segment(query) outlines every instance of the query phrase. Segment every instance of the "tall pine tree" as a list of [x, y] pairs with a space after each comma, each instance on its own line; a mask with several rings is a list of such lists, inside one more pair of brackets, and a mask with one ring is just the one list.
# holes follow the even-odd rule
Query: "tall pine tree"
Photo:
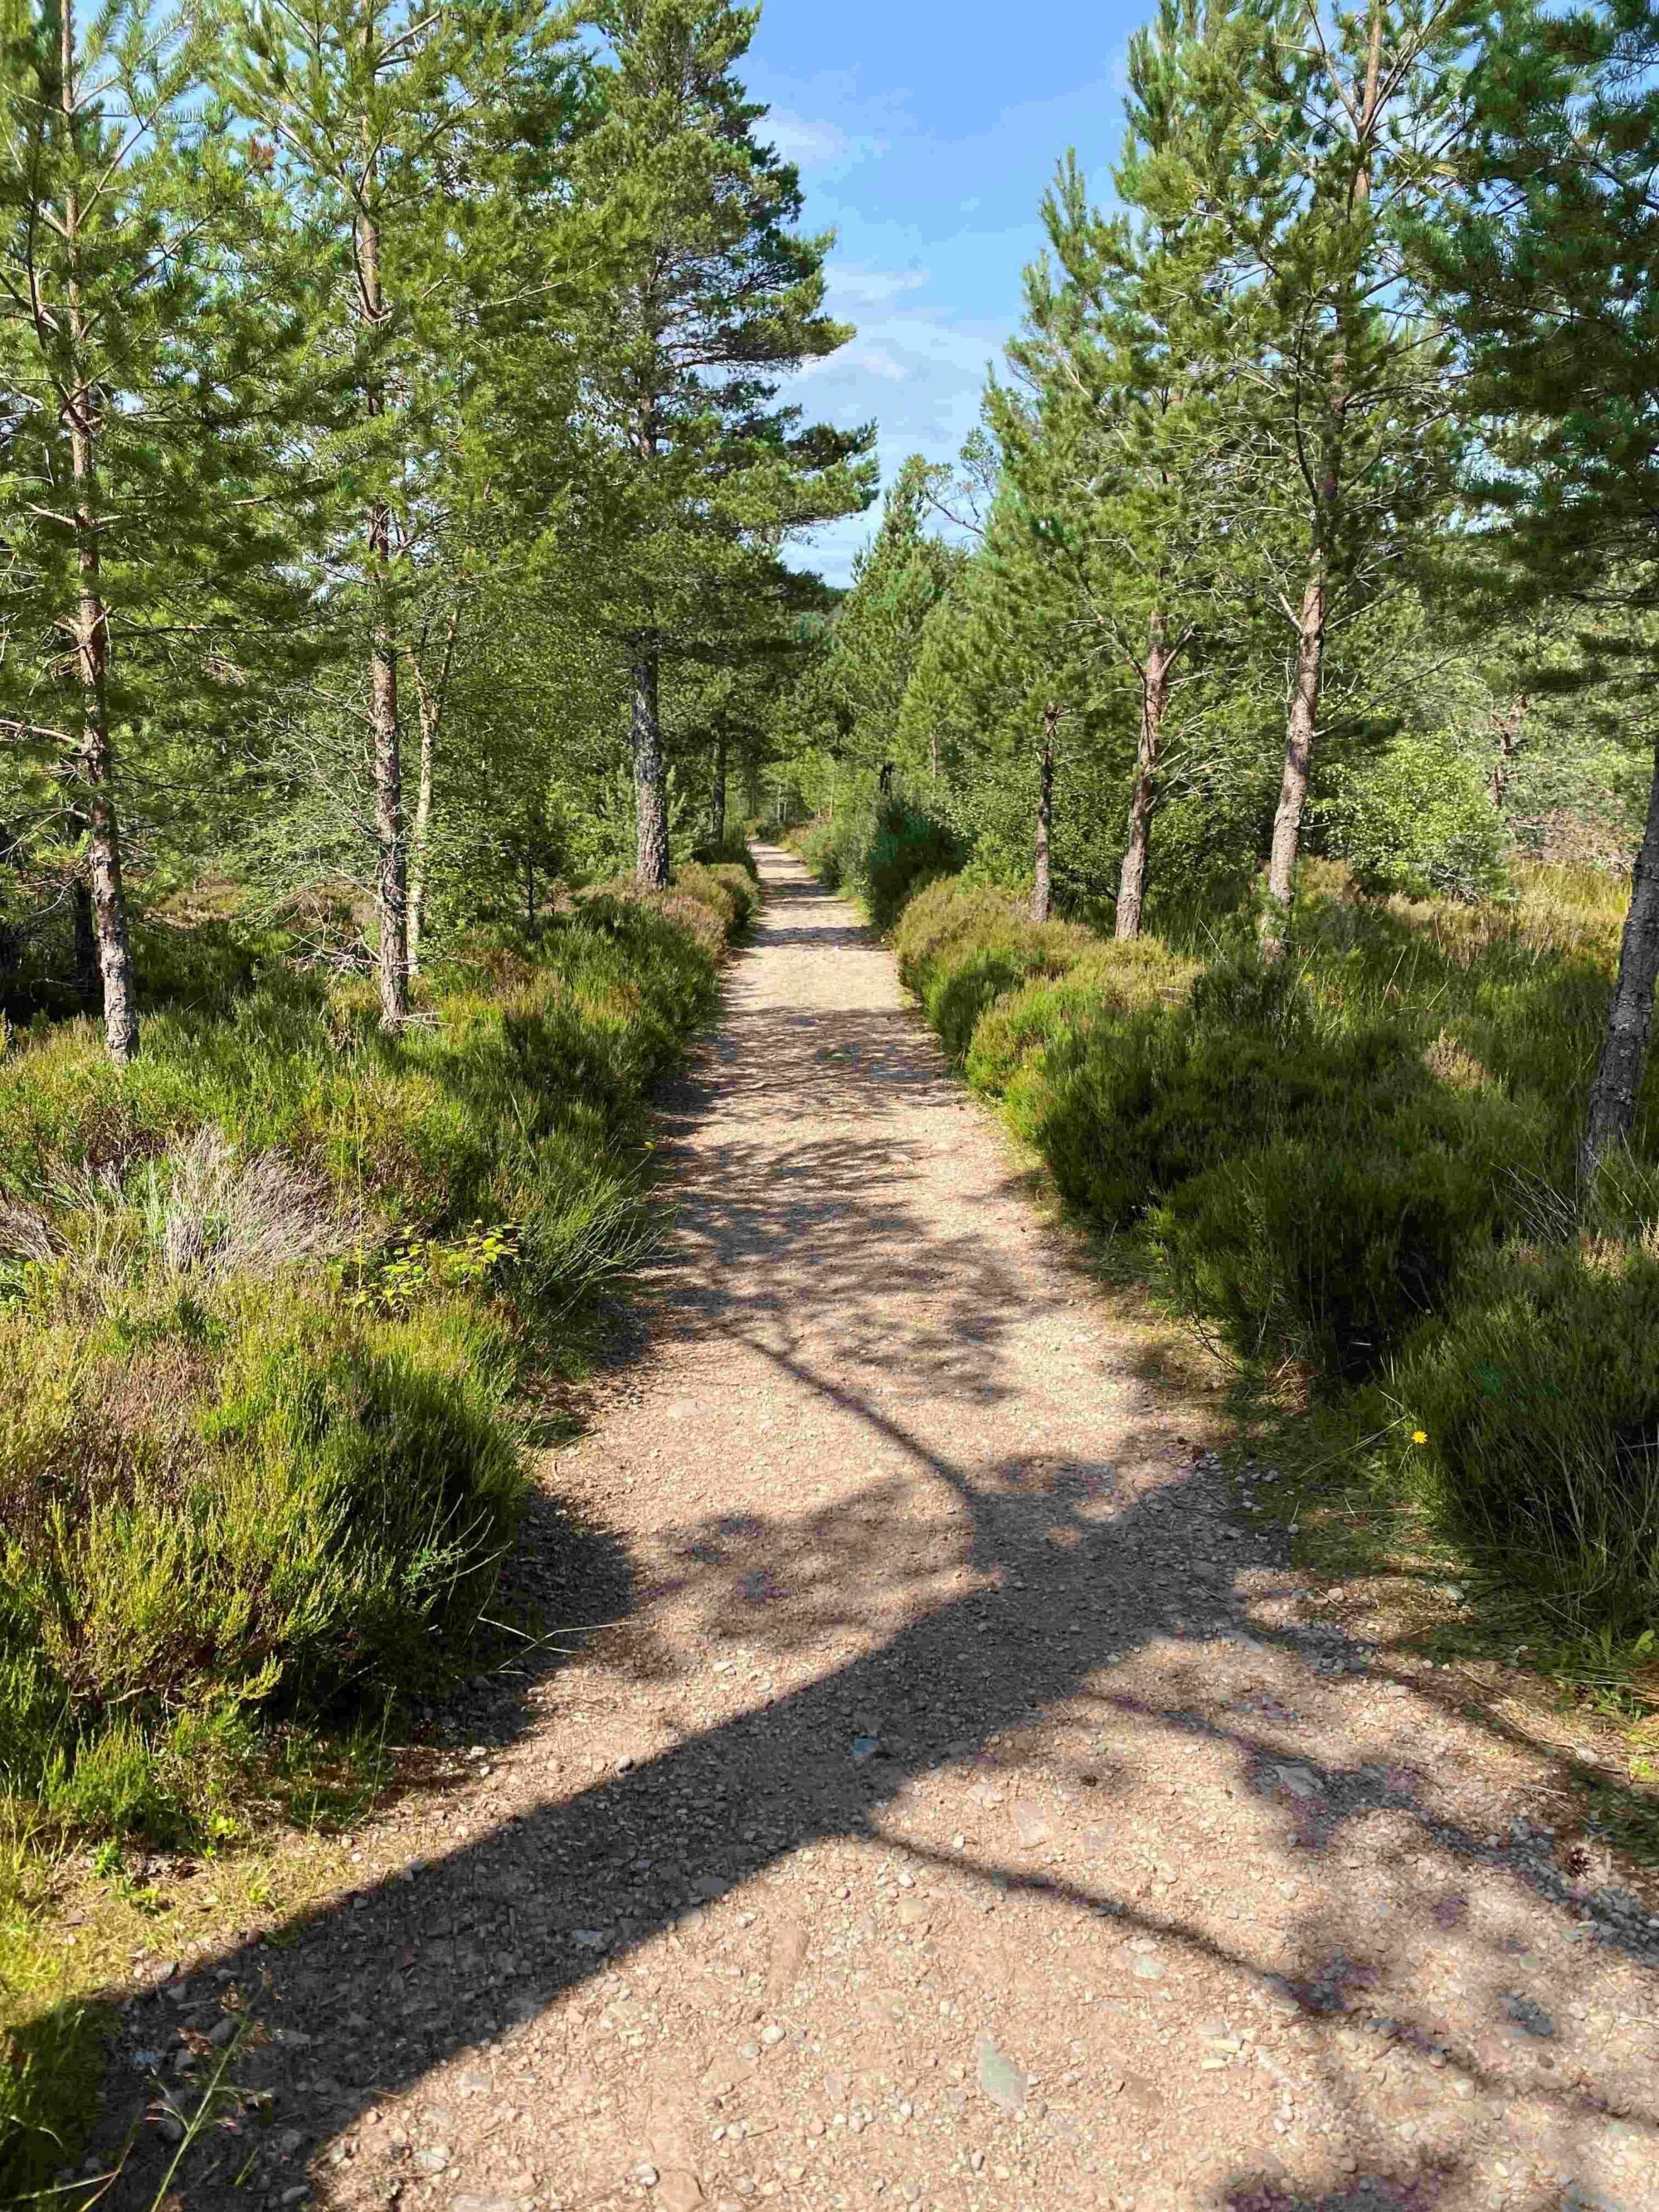
[[477, 152], [490, 138], [479, 118], [501, 100], [532, 52], [558, 27], [533, 6], [452, 0], [434, 14], [412, 14], [387, 0], [246, 0], [222, 73], [238, 106], [275, 143], [278, 178], [326, 246], [331, 283], [317, 320], [316, 349], [331, 363], [332, 393], [319, 420], [318, 461], [336, 478], [337, 506], [325, 605], [340, 610], [362, 638], [361, 709], [373, 782], [379, 985], [382, 1024], [395, 1030], [409, 1016], [409, 865], [399, 692], [416, 554], [433, 528], [434, 467], [442, 463], [456, 397], [457, 303], [469, 294], [466, 259]]
[[1028, 532], [1027, 564], [1043, 571], [1040, 586], [1103, 689], [1126, 680], [1134, 691], [1137, 747], [1115, 915], [1119, 939], [1139, 935], [1170, 710], [1182, 661], [1201, 630], [1217, 630], [1227, 602], [1226, 533], [1219, 527], [1211, 393], [1217, 364], [1204, 350], [1204, 319], [1191, 313], [1211, 276], [1212, 229], [1182, 209], [1164, 223], [1152, 174], [1159, 153], [1155, 47], [1143, 33], [1131, 48], [1132, 129], [1118, 172], [1120, 195], [1140, 216], [1103, 216], [1091, 205], [1074, 156], [1064, 164], [1042, 210], [1050, 252], [1026, 273], [1027, 327], [1009, 349], [1022, 389], [992, 389], [988, 411], [1004, 454], [1006, 496]]
[[1432, 216], [1468, 14], [1455, 0], [1362, 0], [1352, 8], [1316, 0], [1162, 0], [1144, 55], [1165, 143], [1153, 173], [1164, 213], [1209, 228], [1222, 280], [1210, 290], [1212, 349], [1233, 404], [1234, 502], [1262, 601], [1289, 626], [1286, 734], [1267, 871], [1264, 943], [1271, 953], [1285, 943], [1322, 720], [1331, 636], [1362, 617], [1405, 573], [1412, 550], [1446, 515], [1455, 463], [1447, 350], [1441, 332], [1402, 276], [1401, 238]]
[[[914, 454], [906, 459], [884, 498], [879, 526], [872, 541], [854, 557], [852, 588], [836, 614], [826, 657], [817, 683], [819, 702], [836, 726], [844, 757], [869, 768], [891, 758], [905, 696], [915, 671], [927, 618], [947, 590], [956, 558], [929, 529], [932, 495], [948, 473]], [[927, 742], [927, 767], [937, 774], [936, 741]]]
[[137, 1051], [139, 1018], [125, 891], [119, 757], [151, 735], [165, 745], [183, 706], [235, 684], [243, 630], [293, 610], [276, 564], [305, 535], [298, 508], [283, 502], [278, 459], [293, 427], [281, 411], [304, 276], [287, 211], [204, 86], [206, 33], [198, 19], [117, 1], [78, 24], [72, 0], [9, 0], [0, 21], [0, 377], [4, 378], [5, 467], [0, 474], [0, 532], [9, 567], [0, 728], [60, 798], [71, 838], [83, 848], [85, 891], [108, 1051], [123, 1061]]
[[605, 448], [605, 473], [593, 507], [595, 562], [608, 624], [629, 664], [638, 878], [648, 885], [666, 883], [670, 869], [668, 783], [661, 715], [663, 663], [732, 629], [731, 600], [781, 587], [776, 553], [791, 533], [862, 507], [871, 495], [870, 433], [802, 425], [799, 410], [778, 402], [781, 379], [804, 362], [832, 354], [851, 334], [823, 313], [825, 238], [801, 234], [799, 180], [759, 135], [763, 111], [748, 100], [737, 75], [759, 13], [721, 0], [601, 0], [593, 15], [610, 51], [599, 74], [604, 118], [584, 143], [574, 171], [609, 278], [604, 298], [581, 331], [586, 390]]
[[[1490, 459], [1480, 489], [1508, 525], [1504, 550], [1522, 562], [1539, 602], [1581, 608], [1592, 670], [1619, 648], [1650, 651], [1650, 623], [1607, 623], [1611, 611], [1650, 616], [1659, 609], [1659, 441], [1654, 428], [1654, 392], [1659, 389], [1659, 210], [1652, 188], [1659, 136], [1659, 11], [1647, 0], [1604, 0], [1564, 14], [1521, 6], [1496, 21], [1474, 78], [1460, 221], [1449, 236], [1419, 240], [1457, 319], [1473, 374], [1469, 395]], [[1656, 757], [1606, 1030], [1585, 1119], [1580, 1165], [1587, 1183], [1607, 1153], [1632, 1134], [1646, 1066], [1659, 974], [1659, 757]]]

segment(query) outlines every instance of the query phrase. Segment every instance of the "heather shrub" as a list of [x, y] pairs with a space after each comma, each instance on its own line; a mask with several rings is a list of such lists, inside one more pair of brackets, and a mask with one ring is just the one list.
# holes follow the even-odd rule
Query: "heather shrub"
[[872, 818], [869, 813], [848, 809], [831, 820], [811, 823], [789, 835], [788, 843], [827, 890], [845, 890], [861, 896], [866, 889], [866, 871], [872, 831]]
[[1557, 1624], [1635, 1641], [1659, 1625], [1659, 1070], [1651, 1067], [1632, 1147], [1609, 1158], [1591, 1193], [1577, 1191], [1573, 1146], [1604, 1017], [1621, 902], [1561, 871], [1522, 871], [1514, 899], [1474, 903], [1448, 866], [1392, 879], [1464, 896], [1366, 897], [1348, 867], [1309, 863], [1287, 957], [1268, 964], [1224, 925], [1202, 965], [1152, 939], [1109, 945], [1068, 925], [1035, 930], [1013, 894], [954, 878], [925, 886], [905, 908], [895, 935], [902, 968], [951, 1053], [1042, 1154], [1067, 1202], [1107, 1231], [1148, 1218], [1147, 1256], [1174, 1297], [1261, 1379], [1341, 1402], [1374, 1463], [1376, 1437], [1421, 1433], [1382, 1473], [1511, 1590], [1528, 1589]]
[[994, 1004], [1033, 979], [1063, 975], [1085, 954], [1091, 941], [1086, 932], [1060, 921], [1037, 925], [1010, 894], [945, 877], [929, 884], [906, 905], [894, 937], [901, 977], [917, 994], [952, 1059], [963, 1060], [981, 1018]]
[[257, 1756], [267, 1724], [346, 1715], [360, 1696], [431, 1681], [464, 1648], [511, 1541], [524, 1486], [513, 1404], [525, 1355], [556, 1367], [578, 1357], [597, 1293], [639, 1260], [646, 1233], [641, 1180], [649, 1090], [714, 1002], [716, 955], [740, 921], [749, 877], [720, 863], [665, 895], [595, 894], [556, 911], [536, 935], [458, 942], [422, 979], [421, 1018], [397, 1038], [380, 1034], [368, 985], [262, 966], [241, 997], [156, 1013], [133, 1066], [114, 1069], [84, 1022], [13, 1040], [0, 1071], [0, 1778], [41, 1817], [70, 1826], [184, 1832]]
[[1343, 1144], [1425, 1090], [1430, 1079], [1401, 1029], [1377, 1022], [1354, 1034], [1322, 1035], [1316, 1009], [1291, 975], [1238, 962], [1212, 969], [1196, 981], [1187, 1000], [1171, 1012], [1097, 1012], [1051, 1042], [1018, 1101], [1024, 1125], [1044, 1153], [1067, 1200], [1108, 1228], [1125, 1225], [1179, 1184], [1217, 1162], [1283, 1136]]
[[873, 926], [884, 932], [894, 926], [905, 902], [915, 890], [933, 878], [951, 873], [961, 866], [963, 849], [953, 830], [901, 799], [890, 798], [878, 805], [858, 887], [866, 902]]
[[1659, 1625], [1659, 1255], [1650, 1233], [1645, 1239], [1510, 1250], [1471, 1283], [1456, 1313], [1422, 1331], [1407, 1345], [1388, 1387], [1401, 1419], [1395, 1434], [1424, 1440], [1400, 1445], [1399, 1480], [1504, 1579], [1531, 1589], [1562, 1621], [1636, 1638]]
[[721, 861], [705, 863], [695, 860], [684, 864], [676, 873], [675, 888], [682, 893], [688, 893], [722, 916], [728, 941], [737, 936], [750, 918], [760, 899], [756, 881], [743, 866]]
[[884, 933], [894, 926], [908, 901], [936, 878], [953, 874], [961, 866], [963, 850], [954, 831], [902, 797], [893, 794], [878, 799], [872, 810], [848, 808], [831, 821], [811, 823], [790, 836], [791, 846], [828, 889], [844, 890], [864, 902], [874, 927]]
[[1486, 1143], [1449, 1144], [1432, 1107], [1408, 1109], [1362, 1138], [1288, 1139], [1219, 1164], [1181, 1183], [1152, 1216], [1152, 1227], [1176, 1291], [1192, 1312], [1216, 1324], [1234, 1352], [1251, 1363], [1297, 1364], [1327, 1392], [1374, 1375], [1417, 1323], [1447, 1307], [1467, 1269], [1490, 1252], [1504, 1225], [1506, 1187], [1493, 1171], [1493, 1153], [1525, 1145], [1527, 1118], [1499, 1099], [1487, 1100]]
[[1060, 975], [1033, 977], [988, 1008], [975, 1027], [965, 1057], [966, 1075], [975, 1088], [994, 1096], [1005, 1094], [1050, 1042], [1098, 1018], [1172, 1009], [1182, 1002], [1199, 969], [1196, 963], [1182, 957], [1155, 939], [1144, 938], [1122, 943], [1094, 941]]
[[751, 886], [758, 890], [760, 881], [758, 865], [745, 837], [734, 830], [718, 842], [709, 839], [696, 845], [690, 856], [693, 861], [709, 868], [732, 867], [739, 869], [749, 878]]

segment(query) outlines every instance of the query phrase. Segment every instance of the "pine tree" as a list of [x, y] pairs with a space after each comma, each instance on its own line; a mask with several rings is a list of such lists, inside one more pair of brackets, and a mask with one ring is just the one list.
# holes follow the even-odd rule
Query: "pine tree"
[[[1659, 607], [1659, 461], [1652, 431], [1653, 392], [1659, 385], [1659, 217], [1651, 187], [1659, 136], [1659, 10], [1644, 0], [1601, 0], [1565, 15], [1518, 7], [1496, 21], [1473, 79], [1472, 140], [1458, 222], [1448, 237], [1419, 240], [1456, 316], [1473, 373], [1469, 402], [1480, 418], [1492, 460], [1480, 489], [1507, 524], [1504, 551], [1525, 564], [1536, 598], [1583, 609], [1589, 667], [1604, 666], [1621, 646], [1647, 655], [1649, 623], [1626, 623], [1621, 636], [1602, 619], [1613, 609], [1647, 617]], [[1608, 1151], [1630, 1139], [1641, 1093], [1659, 977], [1659, 757], [1656, 759], [1601, 1050], [1589, 1098], [1579, 1163], [1587, 1183]]]
[[1441, 331], [1402, 277], [1401, 238], [1432, 218], [1466, 12], [1444, 0], [1364, 0], [1352, 9], [1312, 0], [1163, 0], [1143, 56], [1164, 146], [1150, 173], [1165, 214], [1205, 222], [1216, 235], [1212, 344], [1234, 404], [1234, 503], [1257, 570], [1258, 594], [1289, 623], [1291, 648], [1284, 755], [1267, 865], [1264, 944], [1270, 954], [1283, 947], [1322, 720], [1329, 641], [1404, 574], [1411, 551], [1447, 513], [1455, 463], [1447, 351]]
[[277, 398], [305, 280], [285, 210], [204, 88], [204, 33], [195, 19], [123, 3], [102, 9], [82, 30], [68, 0], [44, 8], [9, 0], [0, 25], [0, 368], [5, 386], [5, 470], [0, 477], [0, 532], [9, 571], [0, 723], [24, 759], [40, 763], [85, 850], [88, 948], [94, 945], [107, 1050], [124, 1061], [137, 1050], [138, 1014], [124, 879], [118, 740], [167, 744], [167, 726], [193, 694], [198, 721], [212, 720], [209, 695], [235, 690], [244, 629], [295, 611], [276, 567], [299, 524], [278, 497], [283, 422]]
[[1153, 49], [1144, 33], [1131, 46], [1132, 128], [1117, 173], [1120, 193], [1127, 204], [1152, 204], [1137, 221], [1091, 208], [1074, 155], [1066, 161], [1042, 207], [1050, 251], [1026, 273], [1026, 330], [1009, 348], [1021, 390], [992, 389], [988, 413], [1005, 457], [1006, 489], [1030, 535], [1029, 552], [1064, 624], [1107, 686], [1126, 678], [1134, 690], [1138, 745], [1115, 914], [1117, 937], [1130, 939], [1140, 931], [1169, 710], [1182, 661], [1201, 630], [1216, 631], [1227, 599], [1226, 536], [1218, 527], [1209, 394], [1216, 368], [1190, 305], [1203, 299], [1211, 269], [1210, 227], [1183, 218], [1161, 222], [1146, 174], [1161, 149], [1149, 112]]
[[[846, 756], [866, 767], [879, 766], [894, 755], [903, 702], [915, 669], [925, 623], [947, 590], [958, 560], [929, 528], [933, 500], [950, 472], [914, 454], [905, 460], [884, 500], [880, 524], [872, 540], [854, 558], [852, 587], [835, 616], [829, 651], [817, 683], [821, 704], [833, 720]], [[938, 775], [936, 741], [927, 744], [929, 772]]]
[[1098, 804], [1080, 807], [1080, 779], [1100, 776], [1121, 787], [1119, 730], [1109, 707], [1115, 684], [1102, 684], [1093, 626], [1080, 620], [1063, 567], [1006, 475], [992, 493], [972, 556], [957, 560], [948, 591], [933, 607], [923, 626], [899, 720], [901, 752], [914, 760], [924, 744], [941, 764], [941, 783], [933, 800], [962, 831], [1012, 873], [1031, 873], [1033, 911], [1048, 912], [1057, 874], [1075, 887], [1082, 823], [1098, 818]]
[[610, 279], [605, 298], [580, 332], [586, 387], [609, 465], [593, 505], [593, 550], [611, 630], [628, 660], [640, 880], [659, 885], [670, 874], [669, 805], [661, 713], [663, 665], [733, 624], [725, 605], [766, 586], [789, 533], [861, 507], [870, 497], [869, 434], [801, 425], [799, 409], [778, 404], [780, 379], [803, 362], [828, 356], [851, 335], [823, 313], [826, 238], [801, 235], [799, 180], [757, 133], [763, 112], [748, 101], [735, 74], [751, 39], [758, 11], [721, 0], [601, 0], [593, 17], [610, 49], [599, 76], [603, 118], [582, 144], [574, 173]]
[[407, 649], [408, 593], [442, 507], [434, 479], [447, 461], [469, 351], [456, 342], [469, 289], [466, 248], [476, 248], [479, 161], [491, 145], [489, 115], [558, 25], [532, 7], [460, 0], [416, 18], [384, 0], [248, 0], [223, 74], [240, 110], [275, 142], [278, 178], [327, 244], [334, 280], [318, 320], [316, 349], [331, 362], [334, 391], [322, 456], [337, 477], [337, 538], [328, 603], [360, 612], [364, 664], [362, 710], [373, 776], [379, 983], [382, 1024], [395, 1030], [409, 1013], [409, 860], [402, 760], [399, 678]]

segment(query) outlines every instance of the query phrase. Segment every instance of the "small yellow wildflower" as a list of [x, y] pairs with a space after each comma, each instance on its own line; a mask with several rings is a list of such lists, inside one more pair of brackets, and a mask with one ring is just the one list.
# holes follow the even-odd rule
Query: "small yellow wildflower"
[[1426, 1444], [1428, 1438], [1426, 1431], [1419, 1429], [1413, 1431], [1412, 1442], [1418, 1445]]

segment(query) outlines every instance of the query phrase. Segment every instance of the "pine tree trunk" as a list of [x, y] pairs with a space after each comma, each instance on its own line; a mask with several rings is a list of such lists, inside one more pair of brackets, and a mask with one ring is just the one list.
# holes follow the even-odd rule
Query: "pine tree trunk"
[[[101, 1011], [102, 995], [98, 941], [89, 879], [84, 873], [77, 872], [70, 884], [72, 937], [73, 985], [76, 995], [84, 1007]], [[76, 814], [78, 834], [85, 835], [86, 819]]]
[[[373, 612], [369, 673], [369, 732], [375, 799], [376, 902], [379, 943], [378, 963], [382, 1027], [393, 1032], [405, 1025], [409, 1013], [408, 861], [399, 746], [397, 642], [392, 587], [392, 515], [387, 501], [376, 497], [368, 516], [368, 568]], [[380, 326], [387, 316], [380, 282], [380, 234], [375, 214], [377, 161], [367, 115], [363, 123], [364, 161], [361, 204], [355, 235], [359, 312], [371, 330]], [[385, 397], [378, 384], [371, 382], [365, 393], [365, 410], [372, 419], [384, 412]], [[378, 29], [373, 10], [364, 23], [364, 46], [372, 58]]]
[[407, 935], [409, 975], [419, 974], [421, 949], [424, 929], [426, 878], [431, 828], [436, 745], [452, 665], [459, 618], [459, 599], [449, 611], [437, 684], [428, 684], [418, 653], [411, 660], [420, 727], [420, 748], [416, 799], [410, 850]]
[[1131, 800], [1116, 906], [1115, 936], [1120, 942], [1138, 939], [1141, 931], [1164, 717], [1166, 711], [1173, 653], [1165, 647], [1161, 617], [1156, 611], [1150, 619], [1148, 653], [1140, 672], [1140, 715], [1137, 772]]
[[[139, 1045], [137, 1001], [122, 878], [120, 840], [113, 786], [114, 764], [107, 710], [108, 623], [100, 588], [94, 449], [96, 401], [85, 383], [76, 381], [64, 397], [64, 408], [74, 489], [74, 534], [79, 583], [71, 630], [80, 692], [79, 733], [70, 765], [87, 829], [88, 884], [102, 993], [105, 1040], [109, 1056], [121, 1064], [132, 1060]], [[86, 336], [76, 268], [79, 222], [79, 196], [72, 191], [67, 199], [64, 229], [70, 251], [69, 324], [74, 359], [80, 363]], [[61, 109], [73, 131], [76, 112], [73, 0], [63, 0], [60, 14]]]
[[1365, 242], [1370, 239], [1372, 167], [1382, 111], [1382, 10], [1381, 0], [1370, 0], [1367, 56], [1363, 82], [1345, 101], [1353, 122], [1358, 159], [1352, 185], [1346, 234], [1352, 261], [1341, 300], [1319, 451], [1319, 480], [1312, 489], [1312, 544], [1309, 571], [1297, 623], [1296, 672], [1287, 721], [1285, 750], [1269, 860], [1267, 907], [1261, 923], [1261, 950], [1269, 959], [1279, 957], [1285, 946], [1317, 728], [1331, 582], [1331, 562], [1337, 547], [1349, 404], [1348, 315], [1363, 313], [1366, 289], [1361, 275]]
[[1659, 982], [1659, 761], [1656, 757], [1644, 839], [1637, 858], [1616, 978], [1580, 1152], [1581, 1176], [1587, 1184], [1610, 1149], [1629, 1141], [1635, 1123], [1654, 1016], [1656, 984]]
[[1488, 776], [1488, 792], [1494, 808], [1501, 816], [1505, 811], [1516, 758], [1522, 748], [1529, 705], [1528, 696], [1521, 694], [1504, 714], [1496, 718], [1497, 753]]
[[1030, 910], [1031, 920], [1041, 926], [1050, 919], [1052, 896], [1051, 839], [1052, 836], [1055, 738], [1061, 710], [1057, 702], [1045, 707], [1034, 843], [1035, 870]]
[[[8, 989], [15, 978], [21, 965], [23, 939], [21, 928], [0, 920], [0, 994]], [[4, 824], [0, 824], [0, 864], [10, 864], [21, 870], [21, 852]]]
[[653, 635], [636, 635], [631, 671], [632, 690], [631, 738], [636, 796], [636, 876], [642, 886], [665, 888], [670, 878], [670, 848], [665, 766], [659, 714], [659, 648]]
[[380, 996], [382, 1027], [394, 1031], [406, 1024], [410, 1007], [407, 857], [401, 775], [398, 720], [397, 643], [390, 605], [389, 562], [390, 513], [383, 502], [377, 502], [370, 520], [370, 549], [378, 605], [371, 647], [369, 717], [375, 799], [376, 873]]
[[436, 731], [434, 718], [428, 713], [427, 696], [417, 678], [417, 693], [421, 734], [416, 796], [410, 842], [407, 921], [407, 961], [410, 978], [419, 975], [424, 927], [427, 860], [430, 835]]
[[716, 849], [723, 845], [726, 833], [727, 761], [727, 748], [725, 735], [716, 738], [711, 797], [710, 818], [711, 838]]
[[1327, 591], [1322, 548], [1316, 553], [1305, 587], [1297, 627], [1296, 672], [1288, 718], [1280, 793], [1273, 823], [1267, 880], [1268, 906], [1262, 922], [1261, 939], [1264, 953], [1275, 959], [1283, 952], [1286, 939], [1316, 733], [1325, 636]]

